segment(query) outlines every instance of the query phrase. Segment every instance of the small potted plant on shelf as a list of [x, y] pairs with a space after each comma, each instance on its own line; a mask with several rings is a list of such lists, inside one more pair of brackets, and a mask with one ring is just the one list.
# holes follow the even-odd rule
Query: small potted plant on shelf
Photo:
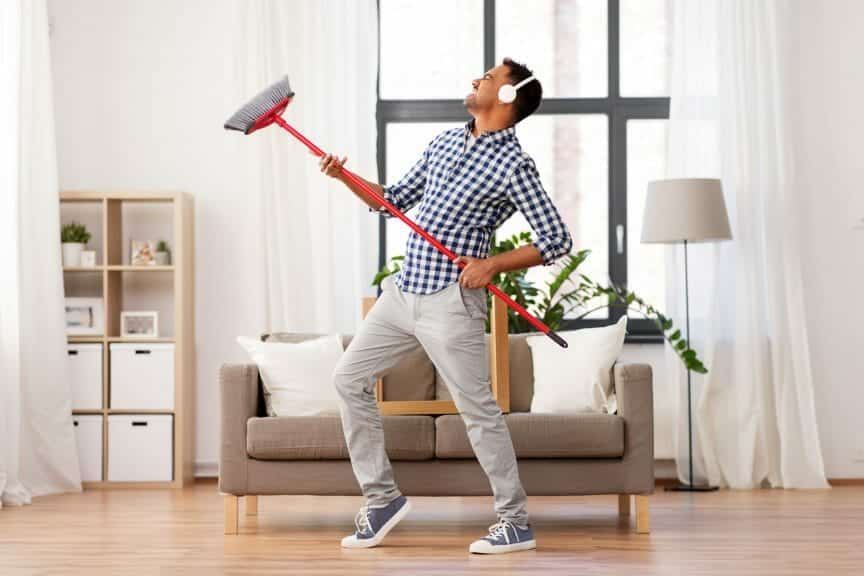
[[155, 255], [156, 265], [161, 266], [165, 266], [170, 265], [171, 255], [169, 246], [165, 240], [159, 240], [156, 247]]
[[81, 265], [81, 253], [83, 249], [89, 241], [91, 236], [85, 225], [74, 221], [62, 226], [61, 231], [62, 253], [63, 267], [76, 267]]

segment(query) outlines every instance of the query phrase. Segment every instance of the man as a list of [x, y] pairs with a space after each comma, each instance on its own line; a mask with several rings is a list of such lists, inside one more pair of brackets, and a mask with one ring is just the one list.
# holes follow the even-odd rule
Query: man
[[[397, 487], [385, 449], [382, 423], [374, 394], [374, 381], [407, 354], [421, 345], [442, 376], [465, 423], [475, 455], [491, 483], [498, 520], [486, 536], [470, 544], [471, 553], [499, 553], [536, 548], [536, 542], [527, 515], [526, 496], [520, 480], [513, 446], [503, 415], [491, 393], [485, 350], [486, 286], [496, 273], [550, 263], [571, 251], [572, 239], [564, 222], [542, 186], [533, 160], [520, 148], [514, 125], [537, 110], [542, 96], [542, 87], [526, 67], [507, 58], [475, 80], [463, 103], [473, 118], [465, 125], [442, 132], [431, 141], [416, 164], [395, 186], [383, 186], [366, 181], [385, 199], [404, 213], [420, 201], [417, 224], [459, 256], [453, 263], [412, 230], [402, 270], [382, 282], [383, 291], [340, 360], [333, 374], [340, 401], [342, 422], [354, 472], [366, 501], [355, 519], [356, 533], [343, 539], [342, 546], [352, 548], [376, 547], [411, 507]], [[488, 258], [491, 235], [517, 209], [525, 216], [534, 233], [534, 243]], [[344, 177], [341, 169], [346, 160], [327, 154], [320, 159], [321, 172], [340, 180], [373, 210], [392, 218], [385, 208]], [[521, 82], [514, 101], [504, 93]], [[466, 263], [461, 273], [456, 261]]]

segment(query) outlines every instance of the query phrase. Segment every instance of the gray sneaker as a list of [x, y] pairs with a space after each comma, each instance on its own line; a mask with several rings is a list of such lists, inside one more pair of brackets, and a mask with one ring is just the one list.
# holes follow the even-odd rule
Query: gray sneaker
[[400, 496], [383, 507], [376, 507], [362, 506], [355, 518], [356, 533], [342, 539], [341, 546], [347, 548], [366, 548], [378, 546], [387, 534], [410, 510], [410, 504], [404, 496]]
[[520, 528], [507, 520], [501, 520], [490, 527], [488, 535], [472, 543], [469, 549], [470, 553], [489, 554], [495, 554], [527, 550], [537, 548], [532, 527]]

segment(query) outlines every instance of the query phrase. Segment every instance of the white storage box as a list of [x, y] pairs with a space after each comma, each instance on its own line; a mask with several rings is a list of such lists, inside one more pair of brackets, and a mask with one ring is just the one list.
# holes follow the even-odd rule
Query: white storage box
[[108, 415], [108, 481], [171, 481], [173, 468], [173, 415]]
[[91, 481], [95, 482], [102, 481], [103, 429], [102, 415], [74, 415], [73, 419], [82, 481]]
[[174, 410], [174, 377], [175, 347], [173, 343], [111, 343], [110, 348], [110, 385], [109, 389], [110, 405], [111, 409], [138, 410]]
[[102, 344], [68, 344], [67, 349], [67, 360], [72, 396], [72, 410], [100, 410], [102, 406], [102, 381], [103, 369]]

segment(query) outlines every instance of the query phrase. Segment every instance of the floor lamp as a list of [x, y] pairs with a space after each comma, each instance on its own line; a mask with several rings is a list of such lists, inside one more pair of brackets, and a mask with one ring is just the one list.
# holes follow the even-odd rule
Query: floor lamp
[[[685, 340], [690, 344], [689, 290], [687, 244], [691, 242], [701, 242], [732, 239], [720, 179], [683, 178], [652, 181], [648, 183], [641, 237], [641, 243], [684, 243], [686, 331]], [[691, 372], [688, 367], [687, 376], [689, 458], [689, 483], [677, 483], [666, 490], [697, 492], [712, 491], [718, 488], [710, 485], [695, 485], [693, 481], [693, 450]]]

